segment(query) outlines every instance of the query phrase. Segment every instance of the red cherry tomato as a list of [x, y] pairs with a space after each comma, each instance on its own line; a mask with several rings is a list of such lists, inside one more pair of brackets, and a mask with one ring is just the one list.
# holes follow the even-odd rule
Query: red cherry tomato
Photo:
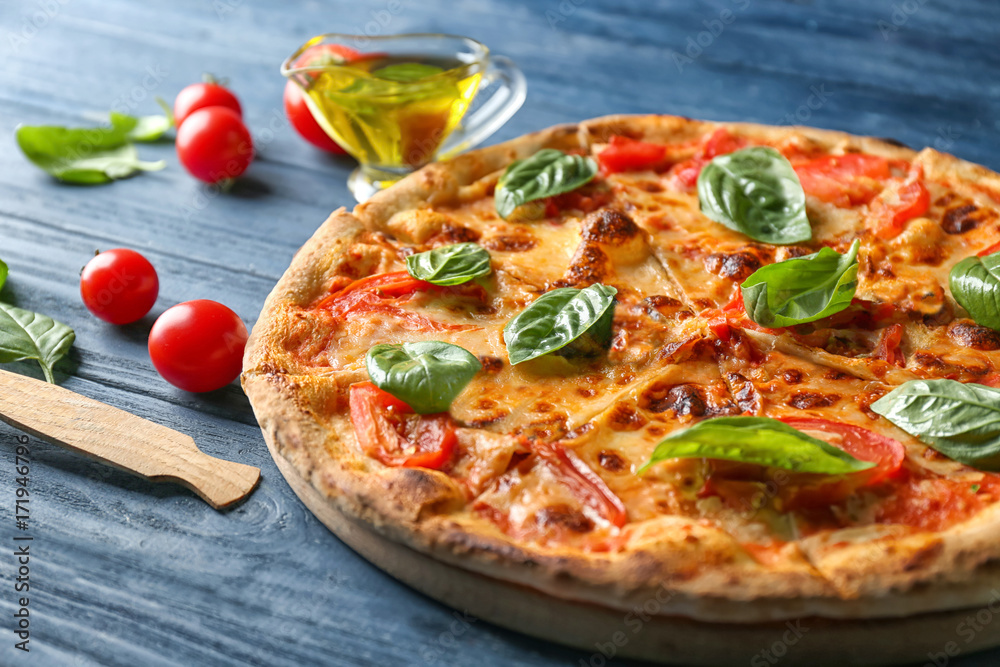
[[284, 107], [289, 121], [294, 129], [307, 141], [318, 148], [337, 154], [346, 154], [345, 150], [331, 138], [316, 120], [308, 106], [305, 95], [299, 86], [291, 81], [287, 81], [284, 93]]
[[931, 205], [929, 192], [923, 182], [923, 169], [918, 165], [911, 169], [907, 178], [896, 191], [884, 191], [882, 196], [872, 202], [870, 216], [875, 224], [875, 235], [886, 240], [894, 238], [902, 232], [909, 220], [925, 214]]
[[609, 174], [627, 171], [649, 169], [653, 167], [665, 157], [667, 150], [665, 145], [644, 142], [617, 135], [611, 138], [608, 146], [598, 156], [598, 161], [603, 171]]
[[803, 162], [793, 163], [794, 169], [806, 193], [839, 207], [846, 207], [869, 203], [882, 188], [885, 182], [891, 175], [890, 164], [887, 159], [877, 156], [865, 154], [846, 154], [848, 155], [826, 156]]
[[119, 248], [102, 252], [89, 261], [81, 275], [80, 287], [82, 300], [89, 311], [97, 317], [112, 324], [127, 324], [137, 321], [147, 314], [155, 303], [159, 288], [158, 277], [153, 266], [144, 256], [130, 249]]
[[204, 392], [216, 390], [232, 382], [240, 374], [243, 354], [248, 335], [247, 329], [237, 314], [222, 304], [209, 300], [195, 300], [176, 305], [164, 312], [155, 322], [150, 332], [148, 346], [152, 363], [162, 377], [175, 386], [190, 392]]
[[784, 417], [780, 420], [790, 426], [831, 444], [860, 460], [874, 463], [876, 467], [860, 474], [867, 475], [866, 481], [870, 485], [881, 481], [894, 474], [900, 469], [905, 457], [905, 449], [899, 441], [863, 428], [844, 423], [815, 418]]
[[[346, 154], [345, 150], [331, 138], [315, 119], [307, 103], [305, 94], [295, 82], [287, 81], [283, 98], [286, 114], [291, 124], [302, 137], [318, 148], [337, 154]], [[296, 59], [292, 67], [303, 67], [311, 65], [343, 64], [362, 57], [361, 53], [348, 47], [340, 45], [325, 44], [312, 47]]]
[[233, 110], [223, 107], [209, 107], [194, 111], [176, 132], [176, 149], [180, 161], [192, 176], [207, 183], [216, 183], [220, 181], [235, 178], [243, 174], [253, 159], [253, 145], [250, 133], [238, 115]]
[[439, 469], [450, 461], [458, 439], [451, 418], [445, 413], [433, 415], [414, 415], [412, 410], [407, 404], [369, 382], [352, 384], [349, 391], [349, 408], [351, 423], [361, 448], [386, 465]]
[[179, 128], [186, 119], [196, 110], [209, 107], [223, 107], [231, 109], [241, 118], [242, 114], [240, 103], [233, 93], [221, 85], [213, 81], [188, 85], [175, 97], [174, 108], [175, 124]]

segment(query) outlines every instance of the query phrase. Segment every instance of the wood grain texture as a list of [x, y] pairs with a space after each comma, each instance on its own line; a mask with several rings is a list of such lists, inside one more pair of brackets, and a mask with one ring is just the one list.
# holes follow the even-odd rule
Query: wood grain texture
[[[148, 360], [145, 338], [156, 315], [177, 302], [204, 297], [224, 302], [252, 324], [266, 295], [299, 247], [334, 208], [353, 203], [344, 183], [352, 163], [313, 151], [284, 121], [278, 63], [315, 31], [384, 33], [438, 31], [470, 35], [518, 62], [528, 78], [529, 96], [522, 110], [494, 138], [495, 142], [547, 126], [616, 112], [665, 112], [710, 119], [805, 124], [897, 139], [916, 148], [930, 146], [1000, 170], [1000, 52], [995, 48], [1000, 4], [987, 0], [945, 3], [934, 0], [811, 1], [707, 0], [648, 2], [644, 0], [414, 0], [357, 2], [216, 0], [131, 1], [127, 0], [13, 0], [0, 4], [0, 256], [12, 269], [0, 299], [57, 317], [78, 332], [71, 358], [57, 365], [57, 379], [69, 389], [193, 436], [205, 453], [262, 468], [262, 484], [246, 503], [225, 514], [214, 512], [184, 488], [149, 483], [32, 438], [32, 573], [32, 653], [14, 652], [9, 620], [15, 608], [11, 555], [0, 557], [0, 664], [44, 665], [574, 665], [607, 663], [598, 649], [613, 637], [594, 637], [594, 652], [572, 651], [469, 619], [399, 584], [355, 555], [309, 513], [284, 483], [271, 461], [245, 398], [235, 385], [206, 396], [186, 395], [160, 380]], [[231, 79], [260, 154], [233, 191], [221, 195], [187, 177], [168, 142], [139, 146], [142, 159], [166, 159], [168, 169], [107, 186], [86, 188], [59, 185], [24, 161], [11, 137], [17, 123], [83, 124], [108, 109], [155, 114], [154, 95], [170, 98], [206, 71]], [[90, 317], [78, 298], [78, 273], [95, 248], [134, 247], [154, 262], [161, 279], [160, 297], [150, 316], [132, 326], [114, 327]], [[0, 554], [12, 552], [16, 431], [0, 425]], [[968, 655], [967, 626], [954, 628], [954, 667], [997, 665], [1000, 653]], [[38, 377], [37, 368], [24, 362], [6, 369]]]
[[216, 509], [227, 508], [244, 499], [256, 486], [260, 478], [260, 469], [210, 456], [199, 451], [192, 437], [75, 393], [62, 387], [0, 369], [0, 395], [9, 400], [0, 402], [0, 420], [49, 443], [63, 446], [80, 454], [131, 472], [151, 482], [174, 482], [189, 488]]

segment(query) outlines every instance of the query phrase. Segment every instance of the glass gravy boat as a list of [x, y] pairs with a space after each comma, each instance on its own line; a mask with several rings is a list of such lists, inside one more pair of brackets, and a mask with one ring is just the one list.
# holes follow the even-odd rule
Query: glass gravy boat
[[[357, 201], [364, 201], [374, 193], [433, 160], [448, 157], [479, 144], [502, 126], [521, 107], [527, 91], [523, 74], [510, 59], [490, 55], [487, 46], [467, 37], [437, 34], [415, 34], [375, 37], [341, 34], [323, 34], [309, 40], [284, 61], [280, 72], [303, 89], [309, 107], [319, 126], [360, 163], [347, 182]], [[491, 95], [465, 119], [479, 88], [495, 87]]]

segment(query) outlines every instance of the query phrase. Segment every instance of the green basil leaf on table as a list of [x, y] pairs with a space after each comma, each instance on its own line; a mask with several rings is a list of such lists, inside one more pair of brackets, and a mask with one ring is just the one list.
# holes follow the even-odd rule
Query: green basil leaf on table
[[6, 263], [0, 260], [0, 288], [2, 288], [5, 282], [9, 272], [9, 269]]
[[160, 138], [173, 124], [172, 116], [155, 116], [135, 117], [111, 111], [109, 127], [85, 128], [69, 128], [57, 126], [19, 126], [16, 131], [17, 142], [25, 156], [37, 166], [58, 179], [77, 184], [99, 184], [130, 176], [140, 171], [154, 171], [166, 167], [165, 161], [145, 162], [140, 160], [132, 141], [152, 141]]
[[408, 256], [406, 260], [406, 268], [411, 277], [437, 285], [446, 286], [461, 284], [478, 277], [488, 275], [491, 271], [490, 255], [485, 249], [474, 243], [459, 243]]
[[49, 317], [0, 302], [0, 363], [7, 363], [20, 360], [33, 359], [38, 361], [47, 380], [54, 384], [53, 365], [68, 352], [75, 339], [75, 333], [70, 327]]
[[592, 158], [568, 154], [555, 149], [543, 149], [528, 158], [511, 163], [500, 178], [495, 191], [495, 207], [498, 214], [505, 219], [518, 207], [528, 202], [571, 191], [585, 184], [594, 178], [598, 172], [598, 165]]
[[899, 386], [872, 404], [871, 409], [937, 451], [959, 462], [984, 470], [1000, 470], [1000, 389], [952, 380], [911, 380]]
[[855, 240], [847, 253], [842, 255], [826, 246], [816, 253], [764, 266], [753, 273], [741, 286], [744, 305], [748, 317], [760, 326], [771, 328], [790, 326], [814, 321], [841, 311], [848, 307], [856, 292], [859, 242]]
[[125, 131], [125, 139], [129, 141], [148, 142], [159, 140], [173, 125], [173, 118], [165, 115], [153, 115], [137, 117], [130, 116], [116, 112], [111, 112], [111, 122], [113, 126]]
[[482, 367], [478, 359], [464, 348], [444, 342], [431, 341], [396, 344], [380, 344], [371, 348], [365, 357], [366, 366], [370, 379], [376, 386], [408, 404], [416, 413], [427, 414], [447, 411], [455, 397], [460, 393]]
[[872, 468], [875, 464], [857, 459], [846, 452], [796, 429], [778, 420], [764, 417], [737, 416], [712, 418], [667, 436], [656, 447], [649, 461], [637, 471], [637, 475], [659, 461], [681, 458], [706, 458], [749, 463], [805, 473], [846, 474]]
[[504, 338], [511, 364], [517, 364], [554, 352], [567, 356], [594, 356], [603, 352], [610, 342], [616, 289], [602, 284], [595, 284], [585, 288], [561, 288], [545, 293], [518, 315], [510, 320], [504, 328]]
[[444, 72], [443, 68], [436, 66], [420, 63], [397, 63], [374, 70], [371, 74], [376, 78], [404, 83], [414, 82]]
[[789, 244], [807, 241], [811, 238], [811, 228], [806, 213], [804, 192], [792, 165], [777, 151], [768, 147], [752, 147], [716, 157], [703, 168], [697, 180], [697, 189], [701, 212], [712, 220], [759, 241], [776, 244]]
[[21, 126], [15, 131], [18, 145], [31, 162], [58, 179], [76, 184], [99, 184], [126, 177], [138, 172], [160, 170], [166, 166], [165, 161], [147, 162], [139, 160], [135, 147], [126, 140], [128, 132], [120, 125], [109, 128], [73, 129], [51, 126]]
[[1000, 331], [1000, 252], [980, 258], [975, 256], [963, 259], [954, 266], [949, 275], [949, 285], [953, 296], [960, 305], [967, 310], [972, 318], [977, 324]]

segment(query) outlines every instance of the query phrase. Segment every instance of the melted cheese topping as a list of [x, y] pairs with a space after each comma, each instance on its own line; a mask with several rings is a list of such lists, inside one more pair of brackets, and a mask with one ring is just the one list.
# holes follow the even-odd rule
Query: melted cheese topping
[[[611, 201], [593, 213], [570, 209], [548, 216], [543, 206], [526, 207], [520, 218], [500, 220], [489, 197], [496, 173], [467, 188], [468, 200], [458, 206], [400, 212], [387, 223], [388, 238], [365, 249], [364, 262], [382, 272], [403, 270], [405, 255], [456, 242], [475, 240], [491, 252], [494, 271], [486, 283], [486, 298], [458, 291], [423, 292], [391, 302], [400, 309], [443, 325], [439, 331], [415, 324], [397, 311], [334, 319], [315, 309], [302, 313], [287, 346], [307, 364], [335, 372], [362, 374], [364, 353], [374, 344], [438, 339], [462, 346], [483, 360], [484, 368], [455, 400], [450, 412], [458, 427], [460, 453], [447, 471], [466, 486], [469, 512], [489, 518], [514, 537], [544, 546], [599, 550], [617, 548], [668, 520], [705, 521], [730, 535], [756, 559], [805, 559], [806, 555], [781, 545], [808, 535], [826, 535], [847, 525], [883, 524], [896, 533], [948, 526], [1000, 497], [1000, 484], [977, 482], [987, 495], [965, 498], [964, 510], [905, 512], [896, 505], [937, 479], [984, 479], [984, 474], [953, 463], [935, 468], [928, 449], [869, 410], [870, 403], [891, 390], [886, 377], [954, 377], [967, 380], [989, 376], [997, 367], [1000, 338], [963, 318], [946, 285], [951, 265], [1000, 239], [995, 202], [955, 192], [952, 183], [927, 182], [933, 205], [892, 240], [881, 240], [870, 232], [869, 206], [839, 207], [809, 196], [807, 206], [815, 237], [799, 248], [758, 244], [700, 214], [696, 193], [680, 188], [671, 176], [645, 171], [611, 175], [597, 185], [611, 191]], [[641, 476], [636, 474], [664, 436], [708, 417], [738, 414], [813, 417], [853, 424], [895, 438], [907, 446], [910, 486], [883, 485], [816, 512], [788, 511], [788, 489], [775, 491], [760, 471], [708, 490], [717, 467], [705, 460], [676, 460], [658, 464]], [[732, 336], [714, 329], [707, 312], [727, 304], [747, 277], [763, 265], [813, 252], [825, 244], [843, 252], [854, 239], [861, 239], [857, 297], [872, 306], [889, 305], [895, 314], [882, 320], [817, 323], [806, 329], [774, 332], [771, 347], [733, 330]], [[618, 288], [611, 350], [601, 359], [566, 360], [555, 355], [511, 367], [503, 339], [503, 326], [545, 291], [564, 286], [582, 287], [598, 282]], [[586, 466], [625, 505], [630, 524], [622, 531], [569, 484], [557, 466], [532, 452], [534, 442], [557, 442]], [[878, 358], [878, 347], [889, 323], [906, 326], [900, 345], [906, 367], [887, 376], [887, 361]], [[808, 349], [813, 351], [791, 356], [779, 349]]]

